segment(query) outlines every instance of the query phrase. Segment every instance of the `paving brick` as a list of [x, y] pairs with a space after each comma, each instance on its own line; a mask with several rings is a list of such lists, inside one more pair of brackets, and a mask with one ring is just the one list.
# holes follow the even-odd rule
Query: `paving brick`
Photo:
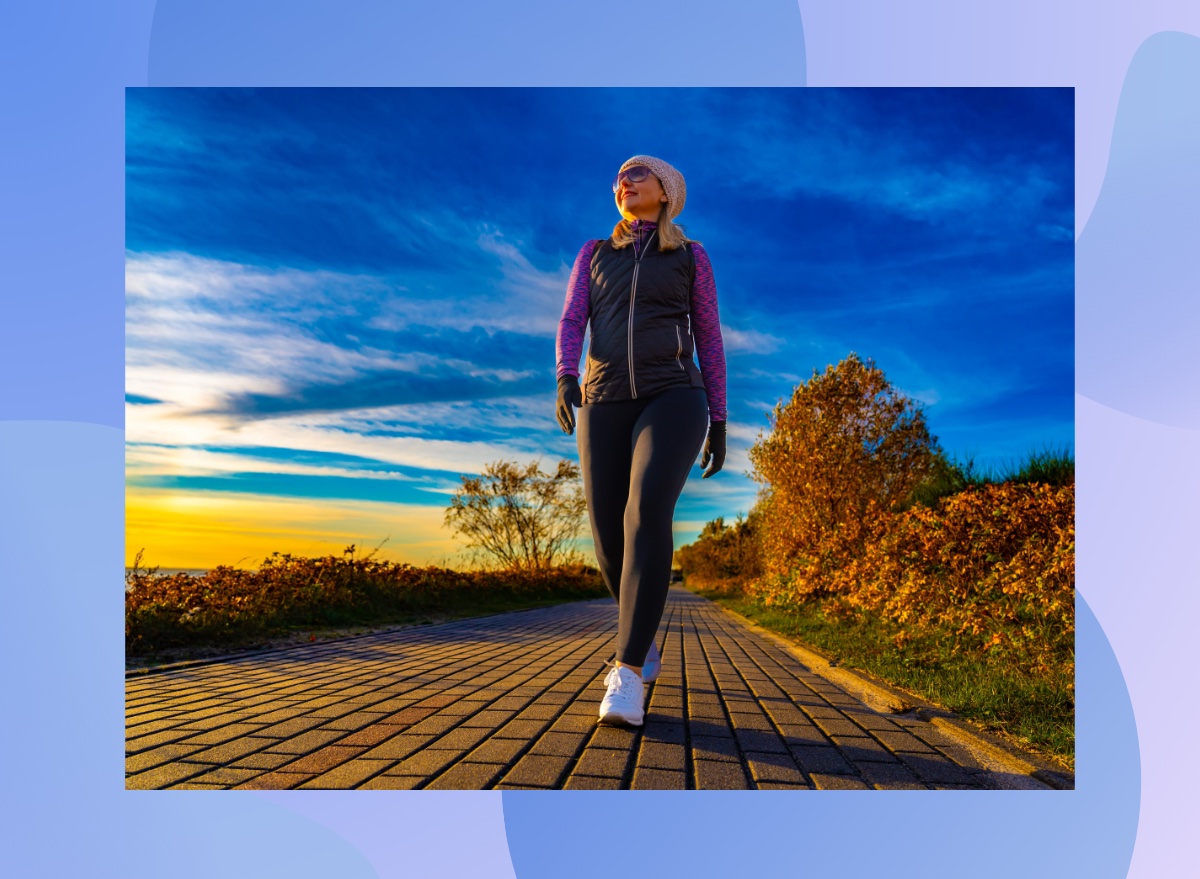
[[189, 783], [212, 785], [217, 785], [224, 788], [234, 787], [250, 779], [263, 774], [262, 769], [224, 767], [220, 767], [189, 779]]
[[263, 752], [257, 752], [245, 756], [229, 764], [235, 768], [247, 768], [263, 770], [272, 770], [294, 759], [293, 755], [281, 754], [274, 754]]
[[742, 751], [759, 751], [774, 752], [786, 754], [788, 749], [778, 734], [773, 731], [765, 731], [757, 729], [736, 729], [735, 734], [738, 744]]
[[564, 785], [564, 789], [571, 790], [614, 790], [620, 788], [620, 778], [574, 775], [570, 775]]
[[666, 722], [660, 721], [656, 722], [646, 721], [643, 727], [643, 741], [653, 741], [683, 744], [685, 740], [685, 726], [679, 722]]
[[710, 720], [706, 718], [689, 718], [687, 725], [689, 735], [694, 736], [718, 737], [732, 739], [734, 738], [734, 730], [727, 723]]
[[256, 717], [257, 722], [268, 724], [283, 722], [287, 721], [307, 713], [305, 709], [300, 707], [292, 707], [290, 708], [278, 709], [261, 714]]
[[691, 740], [692, 758], [698, 760], [740, 760], [740, 752], [735, 739], [730, 738], [692, 735]]
[[475, 727], [464, 728], [459, 727], [431, 740], [427, 746], [432, 749], [443, 749], [450, 748], [463, 751], [473, 748], [490, 736], [490, 731], [485, 728]]
[[459, 752], [448, 750], [427, 750], [419, 751], [396, 763], [384, 773], [390, 775], [414, 775], [427, 777], [439, 772], [460, 760], [463, 755]]
[[820, 773], [815, 773], [810, 776], [814, 786], [818, 789], [825, 790], [853, 790], [868, 789], [868, 785], [861, 780], [850, 776], [836, 775], [828, 775]]
[[[344, 732], [329, 730], [313, 730], [302, 734], [273, 743], [267, 750], [277, 753], [306, 754], [344, 736]], [[261, 747], [263, 743], [261, 739], [257, 744]]]
[[363, 747], [353, 747], [338, 745], [329, 745], [299, 758], [281, 767], [287, 772], [323, 773], [336, 766], [361, 755], [367, 749]]
[[264, 737], [275, 738], [285, 738], [292, 737], [321, 725], [325, 718], [310, 716], [303, 716], [261, 727], [254, 734]]
[[382, 719], [390, 715], [377, 712], [358, 712], [339, 717], [332, 718], [325, 721], [319, 728], [351, 732], [359, 731], [377, 724]]
[[257, 657], [126, 679], [127, 765], [131, 786], [200, 789], [236, 787], [341, 789], [615, 787], [636, 776], [633, 787], [743, 787], [802, 789], [808, 787], [989, 787], [971, 754], [913, 716], [880, 715], [806, 668], [784, 649], [747, 631], [711, 604], [673, 587], [659, 636], [667, 659], [660, 679], [648, 688], [646, 723], [641, 729], [598, 726], [596, 717], [617, 626], [611, 601], [593, 601], [428, 627], [400, 629], [307, 648], [265, 652]]
[[211, 766], [178, 762], [172, 762], [126, 777], [126, 789], [134, 790], [161, 789], [194, 777], [210, 770]]
[[502, 782], [507, 785], [529, 785], [550, 788], [556, 786], [559, 778], [563, 774], [570, 762], [570, 758], [556, 756], [527, 754], [503, 777]]
[[865, 736], [833, 736], [832, 740], [850, 762], [855, 764], [866, 761], [893, 762], [898, 758], [874, 740]]
[[452, 766], [427, 785], [424, 789], [459, 790], [481, 790], [488, 789], [501, 775], [506, 768], [502, 765], [481, 763], [459, 763]]
[[409, 727], [407, 731], [413, 734], [430, 734], [439, 735], [446, 732], [457, 725], [461, 718], [456, 716], [439, 714], [431, 716]]
[[895, 752], [905, 751], [932, 754], [934, 750], [928, 745], [909, 733], [901, 730], [874, 729], [872, 734], [889, 750]]
[[810, 723], [785, 723], [780, 725], [780, 732], [784, 742], [789, 745], [814, 746], [830, 745], [830, 739], [815, 726]]
[[636, 767], [630, 789], [643, 790], [682, 790], [686, 788], [686, 774], [681, 771], [675, 772], [652, 768]]
[[548, 726], [548, 722], [544, 720], [514, 720], [509, 722], [495, 732], [495, 736], [499, 738], [515, 738], [531, 740], [540, 734], [542, 730]]
[[730, 711], [730, 721], [735, 730], [746, 730], [773, 731], [774, 727], [769, 718], [757, 709], [752, 712]]
[[379, 723], [360, 729], [338, 740], [338, 744], [354, 746], [375, 746], [404, 731], [405, 726]]
[[892, 763], [864, 762], [857, 767], [863, 778], [870, 784], [879, 789], [925, 789], [926, 787], [909, 768], [902, 763]]
[[426, 781], [425, 776], [396, 776], [384, 774], [372, 778], [359, 785], [358, 790], [409, 790], [414, 789]]
[[703, 717], [717, 719], [725, 723], [726, 713], [720, 702], [715, 701], [709, 702], [689, 701], [688, 706], [688, 714], [692, 717]]
[[861, 726], [870, 731], [874, 734], [876, 731], [901, 732], [905, 731], [898, 724], [888, 718], [871, 711], [855, 714], [855, 721]]
[[251, 753], [262, 749], [266, 743], [263, 739], [244, 738], [201, 750], [188, 756], [188, 761], [215, 764], [225, 764]]
[[627, 750], [617, 750], [588, 747], [578, 761], [573, 771], [574, 775], [605, 776], [619, 779], [623, 777], [631, 757], [631, 752]]
[[489, 703], [487, 700], [463, 699], [440, 709], [440, 713], [450, 715], [464, 716], [472, 714], [485, 708]]
[[496, 709], [517, 711], [523, 709], [530, 701], [529, 697], [517, 696], [509, 696], [497, 700], [492, 703], [492, 707]]
[[563, 733], [547, 732], [538, 739], [530, 751], [531, 754], [546, 754], [567, 757], [574, 757], [588, 737], [589, 733]]
[[591, 733], [597, 725], [597, 718], [591, 714], [585, 715], [577, 715], [565, 714], [556, 719], [550, 728], [550, 732], [576, 732]]
[[126, 725], [125, 735], [127, 739], [135, 739], [142, 736], [175, 728], [179, 726], [179, 722], [172, 716], [152, 721]]
[[411, 706], [384, 715], [381, 719], [390, 724], [409, 726], [420, 722], [437, 713], [437, 709], [430, 706], [419, 707]]
[[506, 764], [514, 760], [519, 753], [525, 748], [528, 743], [522, 740], [510, 739], [489, 739], [468, 753], [463, 759], [470, 762]]
[[704, 790], [741, 790], [748, 789], [745, 773], [741, 762], [719, 761], [703, 759], [697, 759], [694, 763], [695, 784], [697, 789]]
[[203, 749], [201, 745], [191, 745], [167, 744], [126, 758], [125, 769], [127, 774], [136, 773], [167, 763], [184, 758]]
[[954, 784], [977, 785], [976, 779], [970, 772], [941, 757], [931, 757], [920, 754], [900, 753], [899, 758], [925, 782], [931, 784]]
[[839, 736], [859, 736], [865, 734], [862, 729], [840, 714], [836, 717], [816, 716], [812, 720], [823, 733], [832, 738]]
[[133, 754], [165, 744], [177, 742], [194, 735], [194, 731], [182, 729], [173, 729], [150, 734], [126, 740], [126, 754]]
[[634, 729], [622, 727], [602, 725], [597, 727], [590, 743], [592, 746], [599, 747], [630, 750], [639, 735]]
[[806, 773], [811, 775], [815, 773], [836, 774], [850, 774], [854, 771], [851, 766], [837, 749], [831, 746], [825, 747], [815, 747], [793, 746], [790, 750], [799, 767]]
[[375, 759], [390, 759], [399, 760], [406, 757], [422, 748], [434, 738], [432, 735], [414, 735], [403, 733], [387, 740], [363, 753], [363, 757]]
[[446, 693], [438, 693], [422, 699], [413, 706], [420, 708], [428, 707], [439, 708], [452, 704], [458, 700], [459, 696]]
[[637, 756], [637, 766], [642, 767], [684, 771], [686, 766], [687, 752], [682, 744], [675, 744], [647, 741], [643, 740]]
[[466, 727], [479, 726], [491, 729], [495, 729], [513, 717], [516, 712], [509, 710], [487, 709], [472, 716], [463, 721], [459, 726]]
[[785, 782], [799, 784], [805, 784], [804, 777], [796, 763], [789, 754], [769, 753], [755, 753], [751, 752], [744, 755], [746, 763], [756, 783], [769, 782]]

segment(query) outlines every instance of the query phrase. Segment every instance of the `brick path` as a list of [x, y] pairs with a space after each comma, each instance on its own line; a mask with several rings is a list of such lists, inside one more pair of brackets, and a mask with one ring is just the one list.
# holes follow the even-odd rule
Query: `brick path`
[[664, 667], [658, 681], [649, 686], [645, 727], [636, 730], [597, 725], [596, 716], [616, 630], [616, 604], [605, 599], [231, 657], [225, 660], [126, 678], [127, 788], [513, 789], [986, 788], [1001, 786], [968, 751], [916, 716], [880, 714], [805, 667], [793, 654], [751, 630], [707, 600], [672, 586], [659, 635]]

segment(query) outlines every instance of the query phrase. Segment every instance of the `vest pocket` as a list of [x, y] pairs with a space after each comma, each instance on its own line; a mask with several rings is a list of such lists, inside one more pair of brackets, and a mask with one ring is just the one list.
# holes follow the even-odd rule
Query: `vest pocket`
[[686, 372], [681, 360], [681, 356], [683, 351], [682, 338], [679, 326], [676, 323], [675, 329], [677, 340], [677, 347], [676, 360], [677, 364], [682, 371]]

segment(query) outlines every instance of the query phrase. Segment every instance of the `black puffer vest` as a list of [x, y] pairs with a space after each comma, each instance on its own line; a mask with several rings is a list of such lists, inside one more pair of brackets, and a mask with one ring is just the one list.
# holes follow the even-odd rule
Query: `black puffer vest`
[[690, 244], [668, 251], [659, 251], [656, 232], [647, 234], [636, 257], [634, 244], [616, 250], [609, 239], [597, 244], [590, 263], [590, 306], [591, 338], [582, 385], [583, 403], [590, 404], [650, 397], [675, 386], [704, 388], [703, 379], [693, 360], [694, 344], [690, 329], [690, 298], [695, 275], [695, 262]]

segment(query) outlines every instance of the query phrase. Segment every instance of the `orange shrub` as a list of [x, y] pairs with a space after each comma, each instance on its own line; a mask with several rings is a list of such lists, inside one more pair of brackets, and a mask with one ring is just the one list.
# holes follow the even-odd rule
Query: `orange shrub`
[[273, 552], [256, 572], [221, 565], [196, 578], [185, 573], [163, 576], [135, 569], [126, 578], [126, 650], [135, 655], [178, 645], [228, 643], [258, 637], [293, 626], [338, 625], [415, 612], [436, 612], [450, 606], [507, 596], [512, 598], [595, 597], [608, 594], [596, 569], [577, 564], [530, 572], [467, 572], [355, 558], [353, 545], [341, 557], [303, 558]]
[[755, 479], [767, 485], [759, 502], [763, 526], [759, 536], [764, 571], [768, 576], [808, 577], [816, 564], [820, 571], [858, 550], [868, 535], [873, 516], [906, 500], [915, 486], [929, 475], [938, 449], [935, 438], [929, 435], [921, 409], [891, 386], [881, 370], [871, 361], [863, 362], [854, 354], [795, 388], [790, 400], [774, 407], [769, 434], [761, 435], [749, 452]]
[[748, 585], [748, 593], [768, 605], [787, 606], [821, 596], [829, 613], [876, 613], [900, 625], [897, 647], [918, 634], [940, 633], [952, 639], [954, 648], [995, 655], [1037, 674], [1053, 669], [1073, 671], [1074, 607], [1074, 486], [1021, 485], [1005, 484], [972, 488], [941, 500], [936, 509], [917, 506], [902, 513], [877, 512], [860, 552], [835, 559], [827, 552], [784, 574], [762, 577]]

